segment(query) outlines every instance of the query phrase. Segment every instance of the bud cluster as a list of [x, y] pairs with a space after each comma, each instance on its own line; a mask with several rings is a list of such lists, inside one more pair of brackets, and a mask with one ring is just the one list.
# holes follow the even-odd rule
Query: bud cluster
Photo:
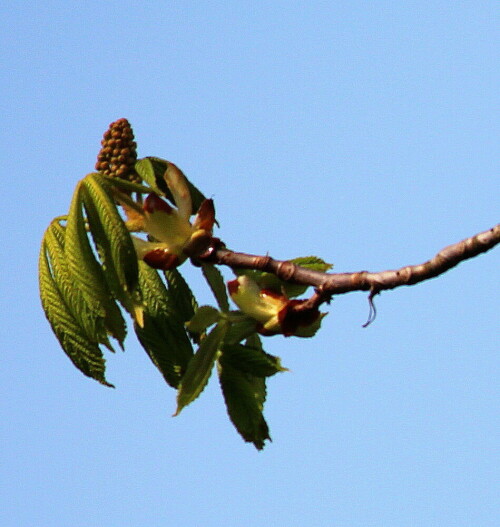
[[206, 250], [212, 238], [212, 231], [215, 221], [215, 211], [212, 199], [206, 199], [202, 202], [192, 223], [190, 221], [192, 202], [189, 189], [184, 174], [170, 161], [164, 175], [164, 179], [173, 197], [177, 209], [155, 193], [149, 194], [143, 204], [143, 227], [150, 237], [148, 241], [134, 236], [133, 241], [138, 257], [153, 268], [167, 270], [179, 266], [188, 258], [197, 256]]
[[306, 300], [289, 299], [285, 294], [268, 289], [262, 288], [250, 277], [243, 275], [227, 283], [231, 298], [243, 313], [254, 319], [257, 323], [257, 331], [264, 336], [269, 336], [280, 334], [287, 336], [312, 337], [320, 327], [321, 321], [325, 314], [320, 312], [316, 307], [309, 309], [301, 309]]
[[101, 142], [102, 147], [97, 157], [96, 170], [109, 176], [127, 180], [134, 182], [140, 182], [140, 178], [136, 172], [134, 166], [137, 159], [136, 144], [131, 126], [127, 119], [122, 118], [110, 124], [108, 129], [105, 133]]

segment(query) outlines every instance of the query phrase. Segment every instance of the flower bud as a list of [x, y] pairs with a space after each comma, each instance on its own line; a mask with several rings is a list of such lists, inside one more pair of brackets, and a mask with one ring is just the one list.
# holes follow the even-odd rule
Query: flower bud
[[268, 289], [260, 289], [257, 283], [248, 276], [243, 275], [227, 283], [229, 292], [232, 299], [242, 312], [256, 320], [258, 324], [257, 329], [260, 334], [267, 336], [281, 334], [288, 336], [310, 337], [314, 335], [319, 327], [323, 316], [317, 308], [307, 309], [298, 309], [306, 300], [290, 300], [284, 295]]

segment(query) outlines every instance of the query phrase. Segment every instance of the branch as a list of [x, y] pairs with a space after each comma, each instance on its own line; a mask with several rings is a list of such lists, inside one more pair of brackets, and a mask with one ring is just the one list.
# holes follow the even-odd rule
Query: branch
[[210, 249], [199, 257], [200, 261], [221, 265], [225, 265], [235, 269], [240, 268], [259, 270], [272, 273], [282, 280], [291, 283], [313, 286], [316, 290], [304, 308], [318, 307], [323, 302], [328, 301], [332, 295], [344, 294], [353, 291], [370, 291], [370, 298], [383, 291], [405, 285], [409, 286], [439, 276], [461, 262], [474, 257], [491, 249], [500, 242], [500, 223], [491, 229], [478, 234], [442, 249], [436, 256], [424, 263], [416, 265], [403, 267], [397, 270], [389, 270], [376, 273], [365, 271], [346, 273], [326, 273], [302, 268], [288, 261], [280, 261], [267, 256], [259, 256], [235, 252], [227, 249], [220, 240], [214, 239], [214, 243]]

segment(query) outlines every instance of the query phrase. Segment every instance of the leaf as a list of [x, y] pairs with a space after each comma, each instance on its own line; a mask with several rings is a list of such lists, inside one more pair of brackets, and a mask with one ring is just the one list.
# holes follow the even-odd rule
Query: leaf
[[106, 175], [99, 173], [100, 177], [102, 177], [108, 184], [121, 190], [128, 193], [133, 192], [140, 194], [148, 194], [154, 191], [153, 189], [147, 186], [141, 184], [135, 183], [116, 177]]
[[51, 271], [49, 260], [47, 254], [47, 245], [44, 238], [41, 248], [39, 262], [39, 278], [40, 296], [43, 309], [53, 331], [65, 353], [79, 370], [85, 375], [92, 378], [109, 387], [114, 387], [105, 380], [105, 362], [98, 344], [90, 341], [67, 305], [62, 294], [58, 288]]
[[191, 320], [198, 306], [195, 298], [191, 290], [178, 269], [175, 268], [164, 272], [168, 285], [168, 297], [172, 307], [176, 312], [184, 323]]
[[98, 174], [90, 174], [83, 180], [85, 192], [83, 194], [84, 203], [92, 235], [96, 234], [96, 245], [102, 248], [104, 260], [103, 267], [113, 269], [116, 273], [121, 287], [125, 292], [130, 293], [136, 288], [138, 277], [138, 260], [131, 237], [119, 212], [110, 194], [110, 188], [103, 177]]
[[222, 312], [229, 312], [229, 304], [225, 282], [223, 277], [218, 268], [210, 264], [202, 264], [202, 272], [214, 295]]
[[102, 317], [107, 331], [120, 342], [122, 346], [126, 334], [125, 325], [122, 315], [108, 288], [103, 271], [96, 259], [87, 235], [82, 209], [82, 182], [79, 182], [73, 196], [67, 219], [65, 243], [65, 253], [69, 270], [74, 281], [81, 290], [86, 301], [95, 316]]
[[257, 322], [253, 318], [245, 316], [240, 312], [236, 311], [231, 311], [230, 314], [241, 315], [236, 321], [232, 321], [231, 325], [226, 335], [225, 342], [227, 344], [235, 344], [256, 334]]
[[177, 409], [174, 415], [178, 415], [182, 409], [198, 397], [205, 387], [211, 374], [216, 357], [222, 343], [228, 327], [228, 322], [222, 319], [202, 341], [197, 351], [189, 363], [187, 370], [181, 382], [177, 398]]
[[[155, 157], [146, 157], [136, 162], [135, 167], [136, 170], [143, 180], [147, 182], [157, 194], [166, 196], [172, 203], [175, 203], [173, 197], [164, 180], [163, 176], [167, 168], [168, 161]], [[191, 196], [192, 204], [192, 214], [195, 214], [205, 198], [198, 188], [194, 186], [184, 174], [183, 174], [187, 182]]]
[[65, 253], [64, 250], [65, 228], [56, 221], [53, 221], [47, 230], [44, 236], [44, 243], [45, 247], [51, 267], [52, 277], [65, 303], [78, 324], [82, 329], [89, 340], [96, 343], [100, 342], [110, 347], [102, 317], [97, 316], [90, 308], [82, 294], [81, 290], [73, 279], [69, 271]]
[[143, 297], [144, 305], [144, 322], [142, 327], [136, 324], [134, 326], [138, 339], [152, 361], [163, 375], [167, 383], [172, 387], [177, 388], [186, 370], [193, 353], [191, 343], [188, 337], [183, 323], [172, 308], [168, 300], [168, 292], [157, 271], [151, 268], [144, 263], [140, 262], [139, 282]]
[[209, 305], [205, 305], [198, 308], [195, 314], [191, 320], [186, 323], [187, 328], [194, 333], [202, 333], [209, 327], [219, 321], [221, 315], [219, 311], [215, 308]]
[[257, 377], [266, 377], [271, 376], [279, 372], [288, 371], [287, 368], [282, 367], [280, 358], [269, 354], [259, 348], [246, 345], [236, 344], [223, 346], [222, 356], [225, 363], [229, 364], [234, 368]]
[[224, 360], [219, 360], [219, 379], [229, 417], [237, 430], [244, 440], [253, 443], [258, 450], [263, 449], [266, 440], [271, 440], [268, 426], [263, 415], [263, 408], [266, 397], [266, 390], [265, 379], [253, 376], [242, 372], [234, 368]]
[[322, 272], [325, 272], [333, 268], [333, 265], [326, 262], [320, 258], [315, 256], [310, 256], [306, 257], [300, 257], [292, 259], [291, 262], [301, 267]]
[[[290, 298], [297, 297], [305, 293], [309, 286], [305, 285], [295, 284], [287, 282], [281, 280], [271, 273], [262, 271], [245, 269], [235, 269], [234, 272], [238, 275], [245, 275], [251, 278], [258, 284], [261, 289], [270, 289], [280, 293], [283, 292]], [[289, 261], [301, 267], [322, 272], [325, 272], [333, 267], [320, 258], [313, 256], [307, 257], [298, 257]]]
[[158, 184], [157, 178], [152, 161], [148, 158], [143, 159], [139, 160], [135, 163], [135, 170], [139, 175], [151, 188], [156, 194], [160, 195], [166, 195], [167, 191], [169, 194], [169, 198], [173, 203], [173, 199], [169, 190], [165, 183], [161, 189]]

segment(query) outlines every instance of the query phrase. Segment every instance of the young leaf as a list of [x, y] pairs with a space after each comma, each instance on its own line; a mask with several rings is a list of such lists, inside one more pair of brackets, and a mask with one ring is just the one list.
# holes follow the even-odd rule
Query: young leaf
[[214, 265], [208, 264], [202, 264], [202, 272], [214, 295], [222, 312], [229, 312], [229, 304], [225, 282], [219, 270]]
[[[166, 196], [173, 204], [174, 202], [173, 197], [164, 180], [163, 176], [167, 168], [168, 161], [155, 157], [147, 157], [136, 162], [135, 168], [138, 173], [152, 188], [157, 194]], [[195, 214], [206, 197], [187, 178], [186, 179], [191, 196], [192, 204], [192, 214]]]
[[98, 344], [89, 340], [87, 336], [67, 305], [53, 277], [48, 259], [45, 239], [41, 248], [39, 262], [39, 277], [40, 295], [43, 309], [54, 333], [64, 351], [73, 363], [83, 374], [96, 380], [102, 384], [112, 387], [105, 379], [105, 362]]
[[65, 228], [56, 221], [53, 221], [46, 231], [43, 241], [50, 265], [53, 279], [66, 305], [88, 339], [95, 343], [102, 343], [111, 348], [104, 325], [102, 318], [98, 316], [91, 310], [82, 294], [81, 290], [77, 285], [70, 274], [64, 250]]
[[119, 341], [122, 346], [126, 334], [125, 323], [120, 311], [109, 290], [101, 267], [96, 259], [88, 238], [82, 210], [82, 182], [79, 182], [73, 196], [67, 220], [65, 243], [65, 253], [69, 270], [74, 281], [81, 290], [86, 301], [95, 316], [103, 318], [105, 326], [108, 332]]
[[[305, 293], [309, 286], [289, 283], [281, 280], [271, 273], [261, 271], [245, 269], [235, 269], [234, 272], [238, 275], [245, 275], [251, 278], [263, 289], [270, 289], [280, 293], [283, 292], [290, 298], [297, 297]], [[303, 268], [325, 272], [333, 267], [320, 258], [313, 256], [307, 257], [299, 257], [289, 261]]]
[[177, 409], [174, 415], [178, 415], [182, 409], [198, 397], [205, 387], [211, 374], [217, 354], [221, 346], [228, 327], [228, 322], [222, 319], [202, 341], [197, 351], [189, 363], [187, 370], [181, 382], [177, 398]]
[[115, 187], [122, 191], [129, 193], [134, 192], [140, 194], [148, 194], [154, 191], [153, 189], [147, 186], [141, 184], [135, 183], [119, 178], [106, 175], [99, 173], [99, 174], [110, 186]]
[[186, 326], [190, 332], [201, 334], [209, 327], [219, 321], [221, 315], [219, 311], [215, 308], [209, 305], [205, 305], [198, 308], [194, 316], [186, 325]]
[[110, 188], [105, 179], [100, 174], [89, 174], [83, 181], [84, 185], [83, 199], [89, 222], [91, 233], [96, 235], [96, 245], [102, 249], [104, 261], [103, 267], [113, 269], [117, 276], [122, 290], [129, 294], [135, 290], [138, 278], [138, 265], [136, 252], [130, 235], [122, 219], [110, 194]]
[[326, 262], [320, 258], [315, 256], [309, 256], [307, 257], [300, 257], [292, 259], [291, 262], [301, 267], [309, 269], [318, 271], [325, 272], [331, 269], [333, 265]]
[[136, 324], [134, 326], [138, 339], [153, 363], [161, 373], [168, 384], [173, 388], [177, 388], [186, 371], [192, 352], [191, 344], [183, 328], [173, 323], [168, 317], [161, 315], [154, 317], [145, 312], [142, 327]]
[[263, 415], [263, 408], [266, 396], [265, 379], [248, 374], [234, 368], [221, 358], [218, 369], [221, 388], [224, 396], [228, 414], [235, 427], [245, 441], [253, 443], [258, 450], [263, 449], [266, 440], [271, 440], [268, 426]]
[[165, 271], [164, 274], [168, 284], [168, 295], [169, 301], [172, 307], [184, 323], [191, 320], [198, 306], [195, 298], [191, 290], [179, 270], [174, 268], [170, 270]]
[[141, 289], [144, 305], [144, 322], [142, 327], [135, 323], [134, 327], [139, 340], [150, 358], [160, 371], [169, 385], [176, 388], [185, 372], [188, 364], [193, 354], [191, 343], [188, 337], [183, 323], [174, 311], [168, 301], [168, 292], [157, 271], [151, 268], [144, 263], [140, 262], [139, 284]]
[[[245, 316], [242, 313], [238, 320], [232, 322], [230, 327], [226, 335], [225, 344], [235, 344], [256, 334], [257, 322], [252, 318]], [[240, 315], [240, 312], [236, 311], [231, 311], [230, 314]]]
[[266, 377], [271, 376], [279, 372], [288, 371], [287, 368], [282, 367], [280, 358], [269, 354], [259, 348], [238, 344], [224, 346], [222, 352], [223, 361], [234, 368], [257, 377]]
[[157, 181], [157, 177], [154, 169], [152, 161], [148, 158], [143, 159], [139, 160], [135, 163], [135, 170], [139, 175], [151, 188], [156, 194], [160, 195], [166, 195], [166, 192], [168, 192], [168, 197], [172, 202], [173, 199], [169, 190], [164, 181], [161, 178], [161, 182], [163, 188], [160, 188]]

